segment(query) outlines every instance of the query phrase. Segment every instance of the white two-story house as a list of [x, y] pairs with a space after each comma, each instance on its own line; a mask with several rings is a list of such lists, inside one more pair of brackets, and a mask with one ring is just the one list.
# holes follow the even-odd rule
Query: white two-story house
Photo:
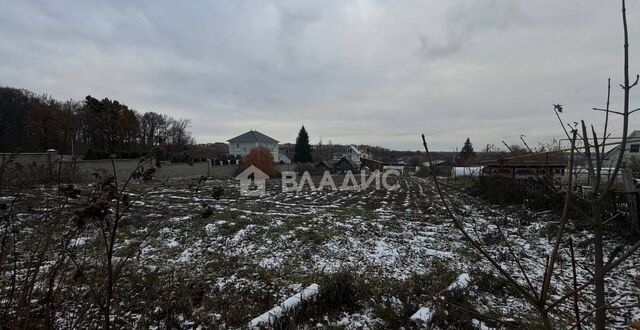
[[[627, 161], [631, 158], [640, 158], [640, 130], [635, 130], [628, 136], [624, 156], [624, 161]], [[614, 167], [617, 162], [620, 150], [620, 144], [608, 151], [603, 155], [604, 159], [604, 167]]]
[[279, 156], [278, 145], [278, 141], [266, 135], [254, 130], [252, 130], [228, 140], [229, 146], [229, 154], [233, 156], [239, 156], [244, 157], [254, 148], [261, 146], [268, 148], [274, 156], [274, 161], [277, 161]]
[[363, 155], [363, 153], [354, 146], [348, 146], [344, 154], [344, 156], [348, 158], [354, 163], [358, 166], [361, 162], [361, 159]]

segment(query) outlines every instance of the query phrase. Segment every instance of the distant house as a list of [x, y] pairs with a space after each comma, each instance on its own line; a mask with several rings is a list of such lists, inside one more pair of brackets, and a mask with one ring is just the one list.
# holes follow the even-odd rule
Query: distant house
[[426, 174], [430, 174], [434, 173], [439, 176], [451, 176], [452, 172], [453, 164], [450, 162], [443, 160], [434, 160], [430, 163], [425, 161], [422, 165], [423, 168], [427, 170]]
[[[640, 130], [635, 130], [628, 136], [627, 143], [625, 149], [625, 153], [624, 158], [626, 160], [632, 157], [640, 157]], [[620, 145], [613, 148], [605, 153], [604, 158], [605, 161], [603, 166], [606, 167], [611, 166], [612, 168], [616, 164], [620, 150]]]
[[369, 149], [370, 148], [365, 149], [367, 150], [361, 151], [361, 159], [373, 159], [373, 156]]
[[359, 165], [352, 161], [352, 159], [345, 155], [335, 163], [333, 167], [335, 172], [340, 173], [345, 173], [350, 171], [353, 172], [357, 171], [359, 167]]
[[279, 163], [284, 164], [291, 164], [292, 162], [290, 158], [284, 153], [280, 152], [276, 161]]
[[381, 171], [383, 170], [384, 164], [380, 161], [375, 160], [368, 158], [361, 158], [361, 166], [366, 167], [370, 170], [373, 171], [377, 171], [375, 170]]
[[332, 173], [334, 170], [335, 161], [319, 161], [314, 167], [313, 173], [318, 174], [323, 174], [324, 172], [328, 172]]
[[229, 144], [229, 154], [233, 156], [239, 156], [244, 157], [253, 149], [260, 146], [264, 146], [270, 150], [274, 157], [274, 161], [278, 161], [279, 157], [278, 141], [264, 134], [254, 130], [252, 130], [228, 140]]
[[362, 157], [363, 153], [354, 146], [349, 146], [346, 151], [345, 153], [345, 157], [349, 158], [354, 164], [360, 164], [360, 160]]

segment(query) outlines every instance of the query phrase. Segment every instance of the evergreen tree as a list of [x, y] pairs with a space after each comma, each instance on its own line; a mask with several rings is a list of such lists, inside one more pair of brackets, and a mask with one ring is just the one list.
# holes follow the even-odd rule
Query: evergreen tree
[[297, 137], [295, 146], [294, 150], [295, 152], [293, 162], [296, 163], [304, 163], [312, 161], [312, 150], [309, 141], [309, 137], [307, 132], [304, 126], [302, 126]]
[[473, 146], [468, 137], [467, 138], [457, 158], [457, 161], [462, 163], [471, 161], [475, 159], [476, 158], [476, 154], [473, 148]]

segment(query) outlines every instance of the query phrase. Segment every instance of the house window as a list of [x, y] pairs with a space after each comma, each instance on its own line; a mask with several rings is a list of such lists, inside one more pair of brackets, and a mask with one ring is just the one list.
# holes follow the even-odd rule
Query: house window
[[239, 143], [236, 143], [236, 148], [239, 149], [240, 147]]
[[630, 147], [630, 152], [632, 153], [636, 153], [640, 152], [640, 144], [631, 144]]

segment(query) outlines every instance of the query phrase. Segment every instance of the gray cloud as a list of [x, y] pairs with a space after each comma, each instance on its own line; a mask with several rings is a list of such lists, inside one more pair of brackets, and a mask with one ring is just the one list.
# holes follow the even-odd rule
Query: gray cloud
[[[115, 98], [141, 111], [159, 111], [193, 119], [193, 130], [199, 142], [223, 141], [252, 127], [283, 141], [293, 141], [301, 124], [305, 124], [314, 142], [320, 139], [337, 143], [364, 143], [411, 150], [420, 149], [419, 133], [425, 132], [439, 150], [458, 147], [468, 135], [477, 146], [506, 140], [515, 144], [523, 132], [532, 143], [562, 136], [550, 104], [565, 103], [568, 119], [600, 120], [590, 107], [603, 105], [607, 76], [619, 82], [622, 71], [622, 39], [619, 4], [592, 0], [516, 2], [505, 0], [456, 1], [414, 0], [398, 2], [367, 0], [339, 1], [256, 1], [178, 2], [163, 1], [143, 2], [24, 1], [3, 3], [0, 7], [0, 84], [46, 92], [59, 99], [82, 98], [88, 94]], [[632, 67], [639, 71], [640, 33], [640, 6], [634, 2], [628, 3], [632, 50]], [[615, 89], [613, 106], [620, 106], [620, 91]], [[640, 97], [633, 95], [632, 102], [640, 107]]]
[[417, 36], [420, 43], [418, 55], [424, 58], [432, 59], [447, 56], [462, 51], [464, 47], [474, 41], [474, 35], [484, 33], [488, 31], [500, 31], [511, 30], [526, 25], [530, 22], [523, 10], [520, 3], [506, 0], [481, 0], [479, 1], [463, 1], [458, 5], [453, 7], [445, 14], [446, 20], [442, 25], [443, 29], [440, 36], [424, 35]]

